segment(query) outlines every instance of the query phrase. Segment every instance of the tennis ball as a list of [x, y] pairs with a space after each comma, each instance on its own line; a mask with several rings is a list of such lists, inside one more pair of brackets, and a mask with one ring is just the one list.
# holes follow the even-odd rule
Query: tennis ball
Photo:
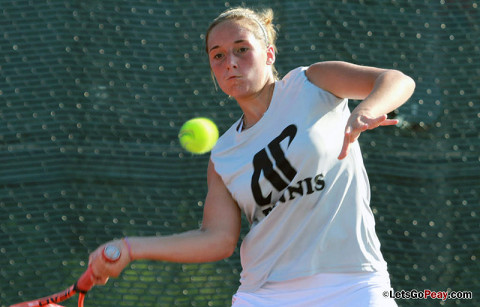
[[207, 152], [211, 150], [214, 146], [218, 140], [219, 134], [216, 124], [208, 118], [201, 117], [197, 117], [189, 120], [183, 124], [179, 132], [178, 136], [181, 144], [183, 148], [192, 153], [197, 154], [202, 154]]

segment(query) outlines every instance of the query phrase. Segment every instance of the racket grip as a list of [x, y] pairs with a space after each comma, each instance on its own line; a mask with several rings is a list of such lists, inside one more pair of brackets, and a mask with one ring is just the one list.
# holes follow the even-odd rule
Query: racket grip
[[[74, 288], [79, 291], [84, 293], [88, 291], [93, 287], [95, 282], [95, 278], [92, 267], [90, 264], [87, 269], [81, 276], [78, 280]], [[121, 252], [116, 246], [112, 245], [107, 245], [102, 252], [102, 258], [107, 262], [112, 263], [116, 262], [120, 258]]]
[[94, 283], [94, 276], [91, 264], [88, 268], [81, 276], [78, 280], [75, 286], [76, 290], [80, 291], [81, 292], [86, 292], [90, 290], [93, 287]]

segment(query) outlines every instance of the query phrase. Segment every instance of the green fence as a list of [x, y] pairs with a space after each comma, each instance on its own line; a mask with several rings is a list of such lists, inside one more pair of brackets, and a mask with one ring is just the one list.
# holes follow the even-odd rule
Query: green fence
[[[400, 125], [364, 133], [360, 140], [372, 186], [372, 205], [377, 221], [377, 230], [392, 278], [394, 290], [473, 291], [473, 300], [397, 300], [399, 306], [479, 306], [480, 286], [480, 200], [480, 20], [480, 2], [459, 0], [255, 1], [146, 1], [2, 0], [0, 10], [0, 254], [0, 307], [55, 292], [72, 284], [85, 268], [89, 253], [105, 241], [127, 235], [168, 234], [199, 227], [206, 188], [205, 178], [208, 155], [196, 156], [183, 152], [177, 140], [178, 127], [193, 116], [212, 117], [222, 133], [240, 114], [239, 107], [214, 89], [204, 51], [204, 32], [212, 18], [227, 7], [245, 4], [249, 6], [270, 6], [275, 10], [279, 33], [277, 68], [282, 75], [298, 66], [326, 60], [340, 60], [401, 70], [415, 79], [418, 88], [409, 102], [392, 115], [402, 120]], [[228, 306], [238, 283], [240, 269], [238, 252], [229, 259], [214, 263], [188, 265], [142, 261], [134, 263], [118, 278], [103, 287], [94, 288], [87, 296], [86, 306]]]

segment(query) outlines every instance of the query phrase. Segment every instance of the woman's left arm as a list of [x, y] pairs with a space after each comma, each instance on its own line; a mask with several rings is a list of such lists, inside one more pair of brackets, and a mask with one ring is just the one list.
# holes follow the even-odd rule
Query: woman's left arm
[[415, 86], [415, 81], [398, 70], [384, 69], [373, 67], [361, 66], [349, 63], [336, 61], [312, 64], [306, 71], [307, 78], [315, 85], [341, 98], [363, 100], [352, 112], [345, 129], [345, 134], [343, 146], [338, 158], [342, 159], [346, 157], [350, 144], [357, 140], [361, 132], [381, 126], [398, 124], [397, 120], [387, 119], [387, 114], [400, 106], [408, 100], [413, 93]]

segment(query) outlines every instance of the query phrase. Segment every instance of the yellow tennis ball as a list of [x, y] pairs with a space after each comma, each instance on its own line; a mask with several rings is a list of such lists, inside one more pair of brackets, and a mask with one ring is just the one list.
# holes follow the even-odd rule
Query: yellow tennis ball
[[214, 122], [207, 118], [202, 117], [198, 117], [189, 120], [183, 124], [181, 128], [178, 136], [181, 144], [183, 148], [192, 153], [197, 154], [201, 154], [205, 153], [209, 151], [213, 148], [217, 141], [219, 136], [218, 128]]

